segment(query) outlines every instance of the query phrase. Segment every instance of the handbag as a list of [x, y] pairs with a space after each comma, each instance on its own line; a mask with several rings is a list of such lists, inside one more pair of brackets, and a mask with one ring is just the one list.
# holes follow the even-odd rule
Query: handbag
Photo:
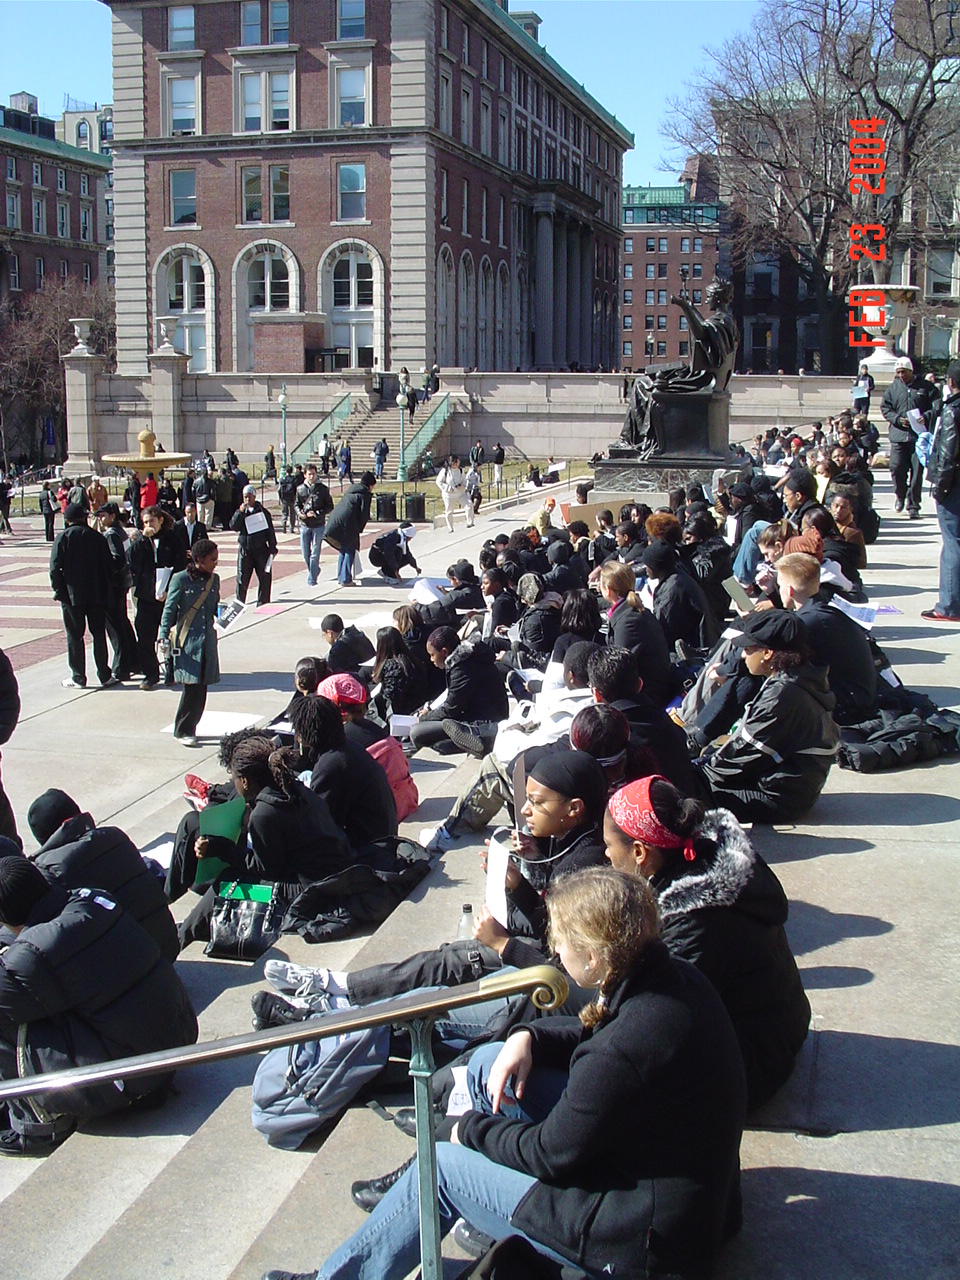
[[209, 924], [210, 938], [203, 953], [212, 957], [255, 961], [277, 942], [285, 906], [279, 899], [277, 885], [239, 883], [235, 881], [224, 883], [218, 890]]

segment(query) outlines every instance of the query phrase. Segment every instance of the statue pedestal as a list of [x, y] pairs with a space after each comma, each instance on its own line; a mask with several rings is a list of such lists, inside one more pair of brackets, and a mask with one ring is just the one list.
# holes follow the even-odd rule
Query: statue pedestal
[[729, 451], [729, 428], [730, 392], [724, 391], [709, 396], [679, 395], [666, 398], [657, 405], [666, 445], [666, 449], [641, 459], [636, 448], [621, 441], [609, 446], [608, 457], [595, 465], [595, 481], [597, 489], [633, 494], [660, 493], [693, 483], [711, 482], [716, 469], [737, 470], [736, 461]]
[[690, 456], [659, 455], [641, 463], [635, 457], [615, 457], [611, 448], [611, 457], [595, 464], [595, 486], [598, 491], [608, 491], [636, 497], [652, 493], [666, 493], [673, 489], [697, 483], [711, 485], [715, 470], [737, 470], [736, 461], [731, 454]]

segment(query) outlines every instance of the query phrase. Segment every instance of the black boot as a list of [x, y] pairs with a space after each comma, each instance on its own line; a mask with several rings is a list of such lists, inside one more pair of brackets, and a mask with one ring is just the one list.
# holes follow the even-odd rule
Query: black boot
[[250, 998], [253, 1011], [253, 1025], [255, 1030], [291, 1024], [306, 1020], [311, 1014], [310, 1009], [297, 1006], [274, 993], [266, 991], [258, 991]]
[[397, 1182], [400, 1178], [415, 1162], [417, 1156], [412, 1156], [396, 1169], [380, 1177], [365, 1181], [355, 1181], [351, 1187], [351, 1196], [355, 1203], [366, 1212], [372, 1212], [386, 1194]]
[[263, 1274], [262, 1280], [316, 1280], [317, 1272], [301, 1273], [293, 1273], [277, 1269], [273, 1269]]

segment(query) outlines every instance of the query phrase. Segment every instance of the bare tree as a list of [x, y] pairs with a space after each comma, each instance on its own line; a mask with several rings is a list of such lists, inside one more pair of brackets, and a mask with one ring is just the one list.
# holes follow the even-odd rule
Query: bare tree
[[[949, 0], [916, 0], [908, 23], [891, 0], [766, 0], [748, 32], [706, 53], [708, 58], [684, 97], [671, 100], [664, 133], [686, 153], [692, 150], [716, 154], [720, 165], [722, 194], [732, 216], [732, 249], [735, 266], [757, 251], [790, 255], [817, 302], [823, 370], [829, 373], [842, 364], [846, 345], [846, 294], [852, 282], [888, 282], [896, 245], [913, 245], [930, 232], [915, 216], [916, 201], [934, 185], [941, 189], [945, 166], [956, 176], [957, 143], [960, 139], [960, 40], [953, 35]], [[875, 135], [883, 140], [874, 164], [851, 148], [850, 139]], [[850, 121], [869, 122], [855, 130]]]
[[42, 290], [26, 295], [17, 306], [10, 305], [8, 298], [0, 312], [0, 433], [5, 465], [9, 466], [9, 454], [15, 450], [38, 460], [42, 455], [45, 424], [49, 418], [54, 424], [57, 458], [66, 457], [66, 407], [63, 357], [77, 342], [69, 318], [83, 315], [93, 318], [90, 348], [105, 357], [109, 367], [115, 367], [116, 347], [115, 307], [112, 289], [90, 290], [77, 280], [49, 281]]

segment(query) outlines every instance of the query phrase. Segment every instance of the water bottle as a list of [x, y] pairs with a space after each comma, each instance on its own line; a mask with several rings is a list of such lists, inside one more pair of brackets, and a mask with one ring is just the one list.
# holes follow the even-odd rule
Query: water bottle
[[473, 940], [474, 916], [472, 904], [467, 903], [462, 906], [462, 912], [457, 931], [457, 940]]

